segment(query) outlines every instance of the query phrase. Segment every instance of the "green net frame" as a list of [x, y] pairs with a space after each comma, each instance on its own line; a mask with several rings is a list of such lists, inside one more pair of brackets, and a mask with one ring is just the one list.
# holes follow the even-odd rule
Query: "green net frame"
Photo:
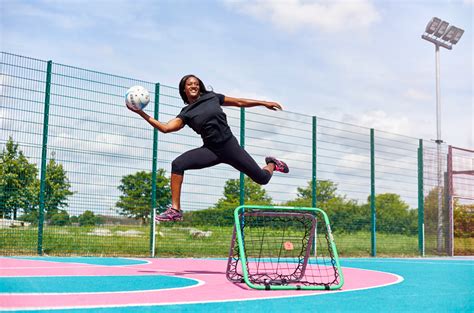
[[245, 283], [250, 287], [255, 289], [276, 290], [329, 290], [338, 289], [343, 286], [344, 280], [335, 244], [327, 215], [322, 209], [314, 208], [244, 205], [235, 209], [234, 213], [235, 225], [230, 248], [226, 275], [228, 280], [235, 283]]

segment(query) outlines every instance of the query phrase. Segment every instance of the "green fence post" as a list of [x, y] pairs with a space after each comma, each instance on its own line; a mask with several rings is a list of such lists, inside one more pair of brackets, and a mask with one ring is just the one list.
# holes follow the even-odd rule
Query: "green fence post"
[[423, 152], [423, 140], [419, 138], [418, 159], [418, 243], [420, 256], [425, 256], [424, 225], [424, 175]]
[[[317, 203], [317, 119], [314, 115], [312, 118], [312, 207], [316, 209]], [[311, 252], [312, 255], [316, 256], [317, 250], [316, 246], [317, 242], [316, 238], [317, 236], [317, 229], [315, 229], [315, 233], [313, 237]]]
[[[151, 257], [155, 257], [155, 234], [154, 209], [156, 206], [156, 182], [157, 170], [158, 148], [158, 130], [155, 128], [153, 128], [153, 148], [152, 171], [152, 193], [151, 197], [150, 228], [150, 253]], [[156, 83], [155, 86], [154, 114], [154, 119], [159, 120], [159, 103], [160, 87], [160, 83]]]
[[371, 164], [371, 192], [370, 196], [371, 218], [371, 256], [376, 257], [376, 214], [375, 181], [375, 145], [374, 130], [372, 127], [370, 130], [370, 142]]
[[312, 207], [316, 207], [317, 205], [317, 194], [316, 190], [317, 186], [317, 154], [317, 120], [316, 116], [313, 116], [312, 119]]
[[38, 225], [38, 238], [37, 251], [38, 255], [43, 255], [43, 231], [44, 221], [45, 199], [46, 178], [47, 156], [47, 142], [48, 136], [49, 114], [50, 102], [51, 82], [52, 64], [51, 60], [47, 62], [46, 84], [45, 91], [44, 109], [43, 132], [42, 153], [41, 164], [40, 187], [40, 191]]
[[[245, 108], [242, 107], [240, 110], [240, 143], [241, 147], [245, 148]], [[244, 177], [245, 179], [244, 173], [240, 172], [240, 202], [239, 200], [240, 205], [244, 205], [245, 203], [245, 184]]]

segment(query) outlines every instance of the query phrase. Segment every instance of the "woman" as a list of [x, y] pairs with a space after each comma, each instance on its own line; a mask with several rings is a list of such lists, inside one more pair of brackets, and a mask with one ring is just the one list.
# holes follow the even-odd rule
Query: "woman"
[[156, 221], [181, 221], [183, 216], [180, 204], [181, 187], [185, 170], [207, 168], [221, 163], [225, 163], [244, 173], [259, 184], [267, 184], [275, 171], [289, 173], [288, 166], [283, 162], [272, 157], [266, 157], [266, 166], [261, 169], [252, 158], [239, 144], [237, 140], [233, 135], [227, 122], [225, 113], [220, 106], [250, 107], [263, 106], [272, 110], [283, 110], [279, 103], [229, 97], [206, 90], [202, 81], [194, 75], [185, 75], [179, 83], [179, 92], [181, 97], [186, 105], [176, 117], [166, 123], [159, 122], [141, 110], [130, 109], [142, 117], [155, 128], [164, 133], [175, 132], [187, 125], [203, 138], [203, 146], [183, 153], [172, 162], [171, 184], [172, 204], [167, 210], [156, 217]]

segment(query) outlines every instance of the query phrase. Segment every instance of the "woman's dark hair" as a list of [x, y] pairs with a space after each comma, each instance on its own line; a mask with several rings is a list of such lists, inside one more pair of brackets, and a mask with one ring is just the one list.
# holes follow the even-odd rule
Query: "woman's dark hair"
[[197, 79], [199, 83], [200, 91], [201, 94], [204, 94], [209, 92], [204, 85], [204, 83], [196, 76], [192, 74], [188, 74], [190, 75], [186, 75], [180, 80], [179, 87], [179, 92], [181, 97], [184, 102], [188, 104], [188, 100], [185, 91], [184, 92], [186, 82], [188, 78], [193, 77]]

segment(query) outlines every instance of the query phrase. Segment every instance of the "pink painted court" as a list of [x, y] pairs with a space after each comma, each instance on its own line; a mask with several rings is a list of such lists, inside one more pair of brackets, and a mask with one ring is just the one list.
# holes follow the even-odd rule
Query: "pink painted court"
[[122, 260], [127, 262], [106, 265], [107, 258], [6, 258], [0, 257], [0, 286], [7, 286], [0, 294], [0, 310], [28, 310], [82, 308], [94, 308], [190, 304], [269, 299], [314, 295], [324, 295], [385, 286], [402, 282], [403, 278], [395, 274], [385, 272], [343, 267], [345, 283], [342, 289], [335, 291], [262, 291], [249, 288], [246, 284], [229, 282], [226, 277], [227, 260], [201, 259], [174, 259], [168, 258], [146, 259], [113, 259], [118, 261]]

